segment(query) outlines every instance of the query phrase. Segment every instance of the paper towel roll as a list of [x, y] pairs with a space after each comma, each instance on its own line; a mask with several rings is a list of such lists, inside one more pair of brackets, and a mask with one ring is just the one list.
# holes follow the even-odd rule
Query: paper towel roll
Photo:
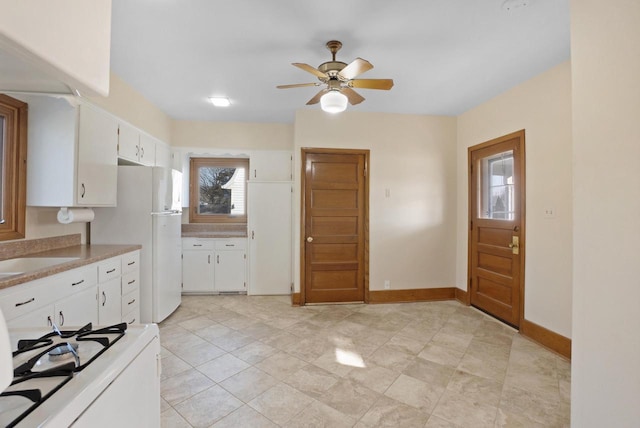
[[57, 219], [59, 223], [66, 224], [81, 222], [91, 222], [94, 218], [94, 211], [90, 208], [61, 208], [57, 214]]

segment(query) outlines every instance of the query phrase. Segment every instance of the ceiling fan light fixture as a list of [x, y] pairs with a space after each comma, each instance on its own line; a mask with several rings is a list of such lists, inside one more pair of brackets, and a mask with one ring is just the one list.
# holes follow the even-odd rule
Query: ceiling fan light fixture
[[209, 97], [209, 99], [214, 106], [219, 107], [226, 107], [230, 106], [230, 100], [226, 97]]
[[320, 100], [321, 108], [323, 111], [334, 114], [342, 112], [346, 110], [348, 101], [348, 98], [343, 94], [337, 90], [331, 90], [322, 96]]

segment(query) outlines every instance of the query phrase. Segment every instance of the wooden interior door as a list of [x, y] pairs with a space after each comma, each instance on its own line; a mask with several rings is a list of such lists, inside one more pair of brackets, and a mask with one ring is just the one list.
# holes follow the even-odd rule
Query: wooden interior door
[[469, 148], [469, 216], [470, 220], [469, 245], [469, 290], [470, 304], [518, 328], [523, 317], [524, 281], [524, 203], [525, 199], [524, 170], [524, 130]]
[[303, 149], [303, 153], [303, 235], [303, 303], [350, 302], [362, 302], [365, 298], [365, 226], [367, 205], [366, 184], [366, 170], [368, 151]]

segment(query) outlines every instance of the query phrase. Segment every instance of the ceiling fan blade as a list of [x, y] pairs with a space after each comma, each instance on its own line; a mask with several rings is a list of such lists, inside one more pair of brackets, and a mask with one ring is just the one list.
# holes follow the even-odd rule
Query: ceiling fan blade
[[341, 91], [344, 95], [346, 95], [348, 99], [350, 104], [355, 105], [360, 103], [366, 99], [360, 95], [355, 91], [352, 89], [348, 87], [343, 87]]
[[373, 65], [367, 61], [361, 58], [357, 58], [349, 64], [337, 74], [347, 80], [352, 79], [361, 74], [373, 68]]
[[392, 79], [357, 79], [349, 81], [349, 87], [358, 88], [370, 89], [389, 90], [393, 87], [394, 83]]
[[325, 93], [329, 91], [328, 89], [323, 89], [320, 91], [312, 98], [306, 103], [306, 105], [310, 105], [317, 104], [320, 100], [320, 99]]
[[330, 77], [329, 76], [312, 66], [307, 64], [301, 63], [293, 63], [291, 64], [318, 77], [323, 79], [327, 79]]
[[281, 85], [276, 86], [276, 88], [281, 89], [295, 88], [302, 87], [314, 86], [318, 86], [321, 84], [319, 83], [303, 83], [299, 84], [295, 84]]

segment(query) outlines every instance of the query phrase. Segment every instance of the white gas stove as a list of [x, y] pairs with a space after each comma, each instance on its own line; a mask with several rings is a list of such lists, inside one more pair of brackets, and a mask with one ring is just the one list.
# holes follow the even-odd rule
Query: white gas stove
[[108, 327], [93, 327], [89, 324], [81, 328], [49, 331], [38, 329], [14, 329], [9, 331], [10, 342], [13, 352], [14, 379], [12, 383], [0, 396], [0, 426], [15, 427], [128, 427], [160, 427], [160, 356], [159, 333], [156, 324], [129, 326], [124, 323]]

